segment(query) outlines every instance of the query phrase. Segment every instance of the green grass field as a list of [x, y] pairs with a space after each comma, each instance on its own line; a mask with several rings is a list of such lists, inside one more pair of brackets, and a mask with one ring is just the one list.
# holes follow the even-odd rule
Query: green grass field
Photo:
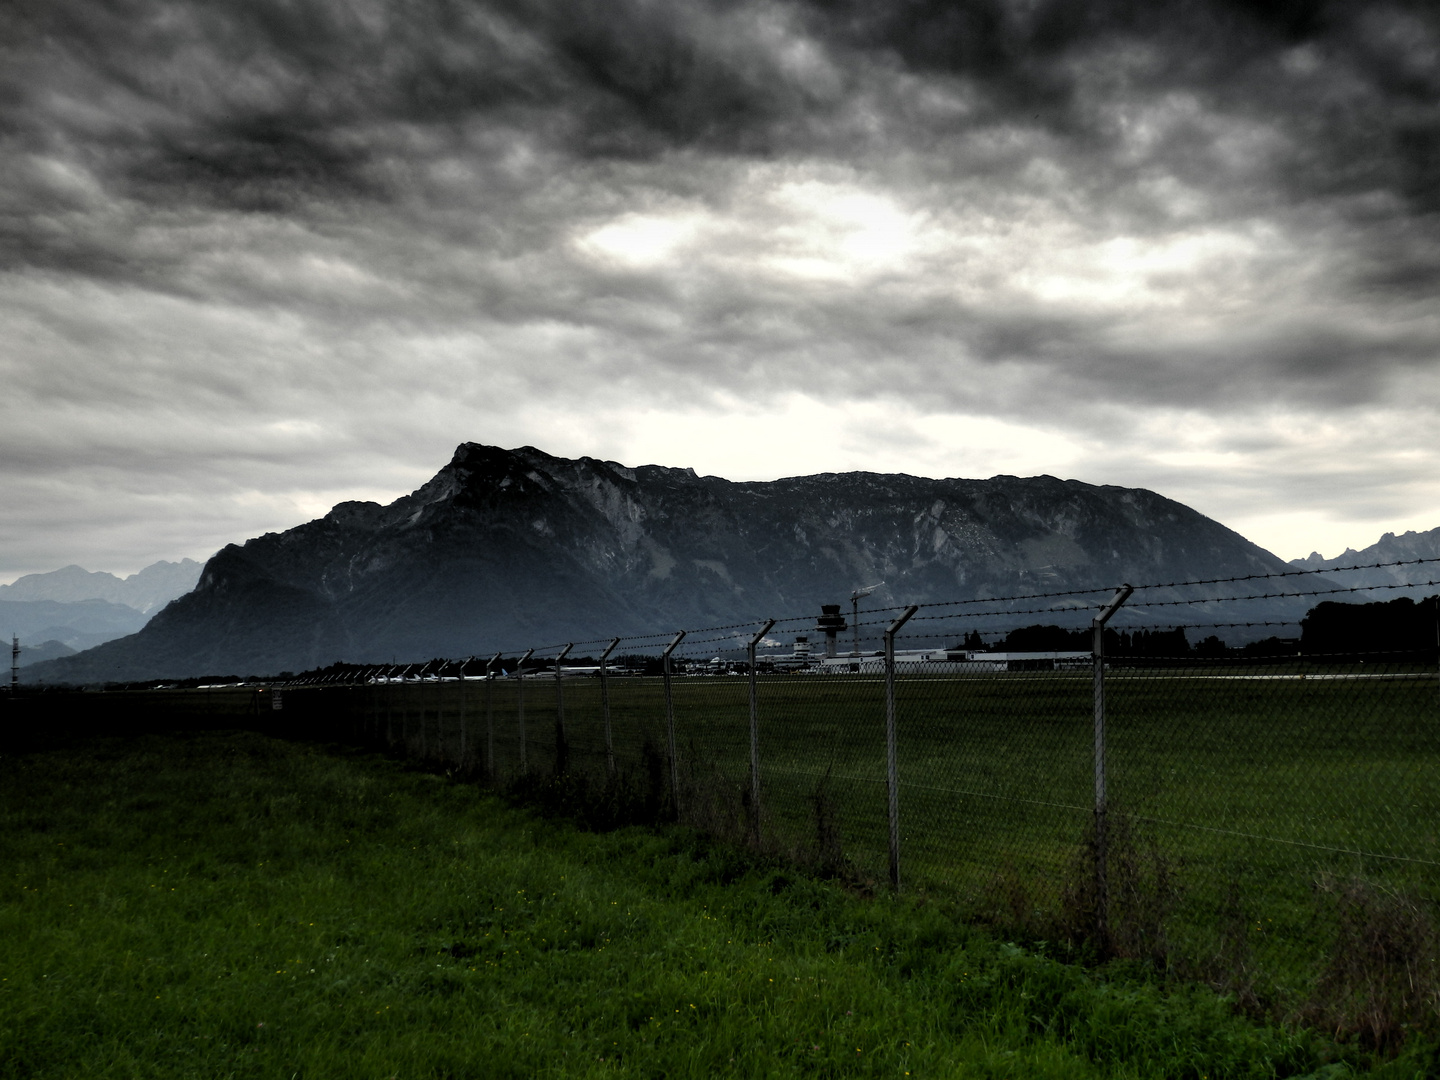
[[377, 755], [239, 731], [90, 737], [0, 756], [0, 1077], [377, 1077], [687, 1076], [1086, 1077], [1336, 1077], [1373, 1068], [1376, 1076], [1419, 1078], [1435, 1065], [1421, 1044], [1381, 1063], [1315, 1035], [1260, 1026], [1236, 1016], [1231, 1002], [1198, 986], [1169, 983], [1145, 965], [1121, 964], [1090, 972], [964, 926], [961, 909], [915, 896], [863, 898], [777, 862], [672, 827], [589, 833], [515, 809], [479, 789]]
[[[1115, 670], [1107, 680], [1109, 793], [1115, 837], [1112, 915], [1121, 948], [1208, 977], [1242, 954], [1248, 988], [1281, 1009], [1302, 999], [1333, 954], [1341, 882], [1395, 891], [1433, 911], [1440, 894], [1440, 699], [1433, 672], [1292, 668], [1203, 671]], [[1075, 931], [1093, 874], [1086, 848], [1093, 818], [1093, 698], [1089, 674], [1009, 673], [984, 677], [904, 676], [897, 687], [902, 883], [911, 890], [944, 898], [1008, 931], [1050, 938]], [[767, 850], [804, 857], [837, 842], [852, 876], [884, 886], [888, 881], [883, 681], [863, 676], [775, 676], [759, 679], [762, 836]], [[520, 771], [518, 683], [356, 689], [347, 700], [348, 719], [420, 756], [458, 755], [463, 693], [468, 756], [483, 765], [491, 725], [496, 771], [504, 778]], [[748, 818], [749, 736], [747, 679], [675, 678], [673, 692], [682, 781], [682, 818], [724, 835], [743, 838]], [[612, 735], [618, 767], [636, 777], [644, 771], [644, 747], [664, 754], [666, 739], [663, 687], [659, 679], [612, 679], [609, 686]], [[597, 679], [563, 683], [570, 768], [603, 780], [606, 759]], [[527, 769], [542, 773], [554, 768], [556, 691], [552, 680], [527, 680], [523, 688]]]
[[[1117, 952], [1240, 994], [1257, 1014], [1310, 1017], [1357, 1029], [1440, 1023], [1436, 914], [1440, 891], [1440, 699], [1433, 671], [1291, 665], [1180, 670], [1118, 668], [1108, 678], [1111, 930]], [[905, 675], [897, 688], [902, 881], [907, 893], [943, 903], [1018, 940], [1082, 945], [1094, 922], [1092, 693], [1089, 674], [1018, 672], [979, 676]], [[836, 872], [862, 890], [888, 892], [883, 681], [867, 676], [766, 676], [758, 680], [762, 851]], [[437, 767], [480, 772], [491, 757], [502, 788], [521, 775], [521, 695], [525, 773], [543, 779], [556, 768], [557, 691], [552, 679], [286, 690], [281, 711], [250, 690], [91, 696], [152, 720], [170, 711], [186, 723], [265, 722], [276, 730], [383, 745]], [[673, 679], [682, 821], [739, 844], [750, 837], [748, 684], [738, 676]], [[653, 806], [670, 798], [663, 683], [654, 677], [609, 680], [610, 724], [620, 787]], [[599, 680], [567, 679], [562, 685], [569, 768], [594, 794], [606, 787], [607, 761]], [[1341, 978], [1336, 972], [1358, 934], [1391, 960]], [[1365, 1019], [1374, 995], [1393, 998], [1384, 1021]], [[1317, 986], [1328, 980], [1328, 1004], [1316, 1005]]]

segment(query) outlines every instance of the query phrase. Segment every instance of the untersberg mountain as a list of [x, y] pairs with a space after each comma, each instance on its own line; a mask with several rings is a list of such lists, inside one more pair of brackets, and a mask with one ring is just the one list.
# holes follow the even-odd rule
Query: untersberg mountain
[[[427, 485], [389, 505], [343, 502], [319, 520], [224, 548], [208, 562], [194, 591], [172, 602], [135, 635], [29, 669], [34, 680], [80, 682], [306, 669], [336, 661], [372, 662], [486, 654], [495, 650], [820, 612], [821, 603], [845, 603], [855, 587], [886, 582], [868, 602], [875, 606], [1225, 577], [1287, 569], [1281, 560], [1200, 513], [1148, 491], [1037, 477], [966, 480], [865, 473], [824, 474], [765, 482], [733, 482], [683, 469], [556, 458], [529, 447], [513, 450], [466, 443]], [[1206, 619], [1205, 607], [1163, 609], [1165, 619]]]

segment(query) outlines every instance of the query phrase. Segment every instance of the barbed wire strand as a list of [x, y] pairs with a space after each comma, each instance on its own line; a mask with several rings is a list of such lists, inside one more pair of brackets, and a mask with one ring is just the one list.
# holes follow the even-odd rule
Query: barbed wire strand
[[[922, 610], [948, 607], [990, 605], [992, 610], [973, 612], [944, 612], [937, 614], [914, 614], [909, 623], [1031, 615], [1082, 615], [1089, 609], [1075, 606], [993, 610], [995, 605], [1021, 601], [1113, 594], [1112, 586], [930, 602], [920, 605]], [[1312, 590], [1149, 601], [1134, 605], [1125, 612], [1131, 616], [1147, 608], [1243, 603], [1264, 600], [1289, 599], [1440, 586], [1440, 579], [1411, 582], [1385, 582]], [[1314, 576], [1440, 563], [1439, 556], [1335, 567], [1299, 569], [1224, 577], [1135, 585], [1134, 592], [1293, 577]], [[765, 624], [765, 617], [687, 630], [683, 645], [710, 644], [740, 640], [740, 635], [694, 639], [694, 635], [754, 629]], [[617, 649], [639, 654], [663, 649], [679, 630], [621, 636]], [[1171, 628], [1252, 628], [1256, 626], [1295, 625], [1292, 621], [1251, 620], [1213, 623], [1163, 624]], [[558, 643], [534, 647], [532, 660], [545, 660], [566, 647], [606, 645], [614, 638], [605, 637]], [[851, 621], [836, 632], [851, 633], [857, 628], [888, 627], [893, 620]], [[815, 615], [797, 615], [774, 618], [771, 633], [789, 624], [813, 622]], [[903, 611], [910, 605], [898, 605], [866, 609], [867, 615]], [[522, 656], [528, 649], [500, 649], [506, 658]], [[435, 658], [427, 663], [456, 664], [456, 658]], [[388, 667], [404, 670], [416, 665], [393, 664]], [[1144, 628], [1126, 623], [1125, 632]], [[901, 637], [912, 640], [918, 635], [910, 634]], [[815, 632], [825, 632], [817, 624]]]

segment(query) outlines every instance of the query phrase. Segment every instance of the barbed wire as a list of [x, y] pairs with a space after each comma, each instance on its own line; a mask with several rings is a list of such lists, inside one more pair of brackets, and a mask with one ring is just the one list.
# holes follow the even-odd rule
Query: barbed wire
[[[1253, 620], [1247, 621], [1196, 623], [1168, 623], [1129, 625], [1123, 627], [1107, 626], [1107, 631], [1119, 634], [1132, 634], [1138, 632], [1225, 629], [1300, 626], [1300, 620]], [[998, 640], [1017, 629], [1025, 628], [1012, 627], [1005, 629], [972, 631], [983, 640], [988, 637]], [[1092, 627], [1086, 626], [1067, 630], [1075, 633], [1089, 633]], [[896, 637], [907, 638], [903, 633]], [[908, 637], [918, 637], [922, 635], [908, 635]], [[1065, 626], [1057, 629], [1066, 630]]]
[[[1019, 594], [998, 597], [963, 599], [931, 602], [924, 606], [930, 607], [953, 606], [975, 604], [986, 604], [1005, 603], [1016, 600], [1030, 601], [1051, 598], [1097, 594], [1113, 594], [1116, 586], [1097, 586], [1092, 588], [1076, 589], [1050, 592]], [[903, 610], [907, 605], [897, 605], [886, 608], [869, 608], [868, 611], [894, 611]]]
[[[1215, 597], [1184, 600], [1150, 602], [1142, 607], [1189, 606], [1212, 603], [1236, 603], [1256, 600], [1333, 595], [1347, 592], [1368, 591], [1372, 588], [1399, 588], [1440, 585], [1440, 580], [1420, 583], [1324, 590], [1313, 592], [1260, 594], [1238, 597]], [[1236, 628], [1277, 625], [1300, 625], [1300, 619], [1286, 620], [1252, 620], [1202, 623], [1112, 624], [1111, 629], [1126, 632], [1149, 628]], [[997, 612], [944, 613], [937, 615], [916, 614], [906, 624], [998, 616], [1083, 614], [1075, 609], [1034, 608]], [[673, 637], [673, 632], [620, 638], [622, 646], [633, 652], [660, 649]], [[719, 642], [738, 643], [739, 637], [693, 638], [692, 634], [706, 631], [689, 631], [681, 646]], [[850, 623], [836, 633], [849, 633], [858, 628], [888, 627], [893, 620], [866, 620]], [[743, 628], [763, 625], [763, 619], [747, 623], [718, 627], [713, 629]], [[550, 653], [563, 648], [563, 643], [536, 648], [536, 654]], [[801, 616], [782, 621], [810, 621], [815, 616]], [[607, 643], [613, 639], [603, 638], [588, 643]], [[902, 633], [898, 637], [913, 638], [919, 635]], [[865, 640], [874, 640], [881, 635], [870, 634]], [[1088, 624], [1081, 624], [1076, 630], [1090, 629]], [[525, 650], [505, 650], [519, 654]], [[771, 632], [779, 628], [779, 619]]]
[[[1166, 606], [1193, 606], [1205, 604], [1226, 604], [1268, 599], [1303, 598], [1349, 593], [1440, 586], [1440, 580], [1429, 580], [1421, 582], [1378, 584], [1299, 592], [1283, 592], [1234, 596], [1212, 596], [1188, 599], [1144, 602], [1122, 611], [1132, 614], [1138, 609]], [[1049, 607], [998, 611], [953, 613], [934, 615], [915, 615], [910, 621], [934, 621], [950, 619], [969, 619], [990, 616], [1009, 616], [1033, 614], [1063, 615], [1069, 613], [1080, 615], [1087, 614], [1089, 609]], [[857, 624], [861, 626], [888, 625], [883, 621], [870, 621]], [[924, 604], [921, 609], [944, 605]], [[1136, 592], [1147, 586], [1136, 586]]]
[[719, 643], [727, 644], [738, 647], [742, 647], [745, 643], [742, 639], [727, 636], [703, 638], [693, 638], [686, 636], [676, 651], [683, 652], [696, 646]]
[[[1440, 563], [1440, 557], [1426, 557], [1409, 560], [1399, 560], [1330, 568], [1310, 568], [1202, 579], [1143, 584], [1134, 586], [1135, 591], [1175, 588], [1199, 585], [1225, 584], [1272, 578], [1310, 576], [1435, 563]], [[1043, 599], [1113, 593], [1116, 587], [1112, 585], [1046, 592], [1015, 594], [996, 597], [960, 599], [927, 603], [926, 607], [956, 606], [982, 604], [997, 604], [1020, 600], [1032, 601]], [[1437, 584], [1432, 581], [1411, 583], [1360, 585], [1332, 591], [1364, 591], [1370, 589], [1407, 587]], [[867, 608], [870, 612], [904, 610], [906, 605], [895, 605], [881, 608]], [[1237, 599], [1232, 597], [1219, 597], [1224, 600]], [[1325, 591], [1315, 591], [1316, 596]]]
[[[1201, 579], [1135, 586], [1136, 590], [1147, 589], [1172, 588], [1188, 585], [1203, 585], [1229, 583], [1270, 578], [1341, 573], [1367, 569], [1381, 569], [1401, 566], [1440, 563], [1440, 557], [1423, 557], [1415, 559], [1328, 568], [1309, 568], [1209, 579]], [[1364, 585], [1355, 588], [1366, 588]]]
[[1214, 597], [1202, 599], [1158, 601], [1144, 603], [1138, 606], [1145, 608], [1167, 606], [1177, 606], [1207, 603], [1236, 603], [1244, 601], [1285, 598], [1306, 598], [1344, 593], [1369, 592], [1387, 589], [1398, 589], [1428, 587], [1440, 585], [1440, 581], [1430, 580], [1422, 582], [1383, 584], [1301, 592], [1288, 592], [1257, 594], [1235, 597]]
[[1137, 631], [1169, 630], [1238, 628], [1300, 626], [1302, 620], [1261, 620], [1226, 622], [1196, 623], [1170, 623], [1126, 625], [1123, 632], [1130, 633]]
[[[1116, 586], [1098, 586], [1075, 589], [927, 602], [919, 606], [921, 611], [985, 605], [988, 611], [942, 611], [932, 614], [915, 613], [909, 624], [1036, 615], [1057, 618], [1067, 615], [1086, 616], [1094, 607], [1074, 605], [1006, 609], [1000, 606], [1011, 602], [1098, 596], [1106, 599], [1115, 593]], [[1420, 581], [1361, 584], [1324, 589], [1207, 596], [1183, 599], [1143, 601], [1124, 611], [1131, 618], [1137, 609], [1241, 603], [1267, 600], [1309, 598], [1347, 594], [1440, 586], [1440, 579]], [[1440, 563], [1440, 556], [1327, 568], [1301, 569], [1136, 585], [1133, 592], [1295, 577], [1312, 576]], [[741, 641], [739, 635], [698, 638], [694, 635], [714, 635], [729, 631], [755, 630], [769, 620], [759, 617], [745, 621], [688, 629], [681, 647]], [[680, 629], [622, 636], [616, 652], [645, 653], [664, 648]], [[1204, 629], [1245, 628], [1295, 624], [1298, 620], [1238, 620], [1229, 622], [1150, 624], [1145, 626]], [[775, 617], [770, 632], [795, 633], [803, 627], [823, 634], [815, 614]], [[602, 637], [572, 642], [558, 642], [535, 647], [535, 661], [553, 654], [570, 644], [572, 649], [607, 644], [615, 638]], [[894, 619], [848, 620], [839, 633], [853, 633], [856, 628], [887, 628]], [[905, 611], [909, 604], [865, 608], [867, 616]], [[1143, 628], [1130, 623], [1110, 628], [1128, 632]], [[505, 656], [522, 655], [527, 649], [502, 649]], [[880, 635], [871, 634], [866, 640], [875, 641]], [[900, 634], [913, 639], [917, 634]]]

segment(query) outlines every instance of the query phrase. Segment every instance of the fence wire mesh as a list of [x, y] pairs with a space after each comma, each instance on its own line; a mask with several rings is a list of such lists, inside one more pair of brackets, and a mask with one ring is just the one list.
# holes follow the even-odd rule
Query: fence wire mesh
[[[1031, 616], [934, 606], [886, 639], [896, 611], [869, 614], [827, 638], [821, 622], [788, 619], [768, 638], [765, 623], [607, 643], [586, 643], [408, 669], [348, 669], [324, 684], [191, 693], [218, 722], [249, 715], [288, 730], [357, 739], [505, 787], [543, 789], [564, 802], [607, 807], [613, 821], [670, 819], [838, 874], [859, 889], [903, 888], [943, 895], [978, 920], [1036, 939], [1090, 942], [1108, 954], [1146, 959], [1247, 992], [1303, 999], [1311, 986], [1334, 978], [1358, 910], [1405, 910], [1414, 953], [1428, 953], [1429, 1013], [1440, 1007], [1435, 955], [1440, 865], [1440, 638], [1371, 650], [1328, 648], [1314, 626], [1274, 621], [1245, 627], [1248, 645], [1228, 647], [1211, 633], [1245, 623], [1247, 595], [1208, 601], [1213, 624], [1184, 626], [1132, 620], [1101, 635], [1103, 656], [1094, 654], [1095, 593], [1084, 605], [1046, 609], [1055, 625], [1036, 627]], [[151, 694], [145, 708], [183, 710], [180, 697]], [[745, 649], [754, 636], [765, 638], [752, 665]]]
[[[1097, 794], [1095, 657], [1086, 650], [938, 650], [933, 625], [895, 641], [893, 774], [886, 733], [888, 680], [878, 623], [831, 662], [816, 654], [750, 664], [736, 657], [735, 640], [697, 637], [662, 658], [657, 648], [556, 666], [556, 650], [442, 680], [287, 689], [286, 707], [414, 757], [510, 785], [549, 785], [571, 799], [611, 799], [622, 817], [671, 819], [839, 874], [861, 889], [888, 887], [897, 856], [904, 888], [944, 895], [976, 918], [1034, 938], [1095, 942], [1111, 954], [1146, 959], [1238, 985], [1264, 980], [1299, 991], [1332, 961], [1339, 919], [1358, 885], [1378, 895], [1403, 896], [1432, 920], [1440, 894], [1440, 684], [1436, 652], [1317, 653], [1275, 637], [1263, 649], [1195, 649], [1172, 626], [1129, 624], [1102, 660], [1105, 790]], [[1024, 628], [991, 627], [992, 644]], [[899, 851], [891, 844], [892, 775]]]

